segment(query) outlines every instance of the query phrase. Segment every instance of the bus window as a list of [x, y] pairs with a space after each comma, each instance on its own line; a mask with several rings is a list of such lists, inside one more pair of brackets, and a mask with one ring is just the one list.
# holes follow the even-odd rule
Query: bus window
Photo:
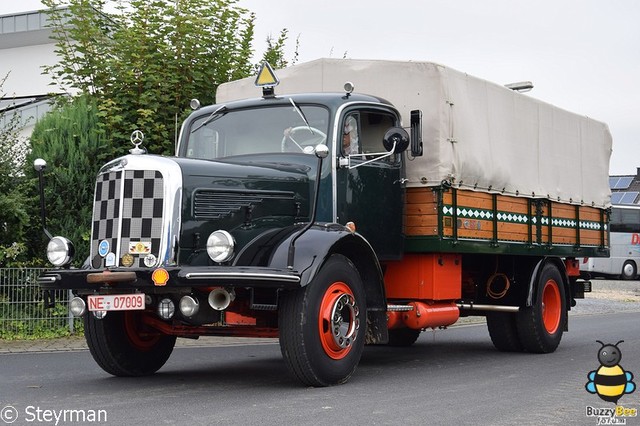
[[640, 268], [640, 206], [613, 206], [610, 219], [610, 258], [587, 258], [580, 265], [581, 275], [589, 277], [598, 277], [619, 279], [637, 279]]

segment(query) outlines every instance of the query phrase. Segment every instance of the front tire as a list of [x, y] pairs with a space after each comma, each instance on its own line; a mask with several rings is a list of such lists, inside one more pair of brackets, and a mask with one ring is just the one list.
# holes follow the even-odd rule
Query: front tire
[[115, 376], [141, 376], [153, 374], [165, 364], [172, 352], [176, 341], [176, 337], [163, 334], [146, 326], [142, 322], [142, 313], [131, 311], [124, 311], [120, 312], [110, 312], [102, 319], [96, 319], [92, 313], [88, 312], [84, 317], [85, 338], [93, 358], [104, 371]]
[[354, 372], [360, 359], [364, 344], [366, 328], [366, 301], [364, 289], [359, 273], [349, 259], [341, 255], [332, 255], [321, 268], [312, 282], [305, 287], [283, 293], [278, 310], [281, 352], [290, 371], [304, 384], [312, 386], [327, 386], [346, 382]]
[[549, 353], [555, 351], [561, 340], [567, 319], [566, 299], [564, 287], [560, 272], [554, 264], [546, 263], [542, 269], [537, 282], [535, 305], [524, 309], [519, 312], [517, 318], [517, 328], [521, 344], [526, 351], [537, 353]]

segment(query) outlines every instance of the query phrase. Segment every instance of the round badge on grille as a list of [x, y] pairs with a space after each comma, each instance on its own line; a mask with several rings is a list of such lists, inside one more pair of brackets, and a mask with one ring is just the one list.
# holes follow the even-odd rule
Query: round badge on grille
[[151, 267], [155, 265], [157, 260], [156, 256], [152, 254], [150, 254], [144, 257], [144, 263], [147, 267]]
[[101, 240], [98, 247], [98, 253], [101, 257], [105, 257], [109, 252], [110, 247], [109, 246], [109, 242], [106, 240]]
[[127, 253], [123, 255], [121, 260], [121, 264], [126, 267], [131, 267], [134, 263], [134, 257], [130, 254]]

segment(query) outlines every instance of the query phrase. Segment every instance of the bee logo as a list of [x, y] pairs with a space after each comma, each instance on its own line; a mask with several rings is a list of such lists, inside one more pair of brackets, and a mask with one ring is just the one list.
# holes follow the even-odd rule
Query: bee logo
[[614, 345], [612, 344], [605, 344], [598, 340], [596, 341], [603, 346], [599, 349], [598, 355], [598, 359], [601, 365], [598, 369], [588, 373], [588, 381], [585, 386], [587, 392], [598, 395], [602, 400], [615, 403], [625, 394], [630, 394], [634, 392], [636, 388], [633, 378], [633, 373], [625, 371], [619, 364], [623, 355], [617, 345], [625, 341], [620, 341]]

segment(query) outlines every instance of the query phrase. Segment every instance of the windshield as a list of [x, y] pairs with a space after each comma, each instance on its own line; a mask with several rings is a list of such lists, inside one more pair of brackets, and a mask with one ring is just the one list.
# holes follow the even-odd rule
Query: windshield
[[291, 105], [238, 110], [231, 111], [221, 107], [212, 114], [205, 114], [191, 123], [190, 128], [186, 133], [186, 146], [182, 152], [189, 158], [212, 159], [232, 156], [288, 152], [293, 153], [314, 153], [313, 148], [320, 143], [327, 144], [329, 116], [328, 110], [320, 106], [297, 105], [293, 103]]

